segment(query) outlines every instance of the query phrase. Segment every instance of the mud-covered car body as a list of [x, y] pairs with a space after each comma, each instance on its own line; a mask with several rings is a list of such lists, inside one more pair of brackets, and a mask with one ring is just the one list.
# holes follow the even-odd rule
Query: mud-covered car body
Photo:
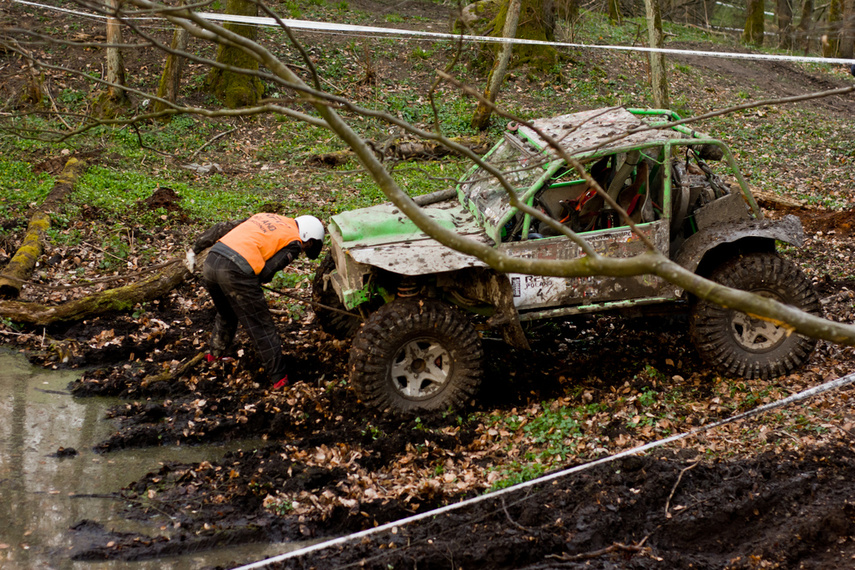
[[[520, 258], [573, 259], [583, 254], [580, 245], [512, 205], [506, 190], [489, 168], [500, 171], [522, 201], [575, 231], [602, 256], [630, 257], [642, 254], [647, 247], [585, 179], [578, 174], [539, 133], [557, 142], [566, 154], [583, 163], [589, 174], [627, 213], [658, 250], [687, 269], [708, 276], [724, 262], [749, 253], [774, 253], [777, 240], [799, 246], [803, 239], [800, 221], [792, 215], [776, 221], [764, 219], [728, 147], [723, 143], [674, 122], [680, 119], [667, 110], [646, 111], [609, 108], [532, 121], [534, 127], [512, 124], [484, 159], [490, 168], [473, 167], [462, 178], [451, 198], [425, 203], [425, 212], [441, 226]], [[521, 323], [532, 320], [664, 304], [687, 305], [687, 293], [659, 277], [648, 275], [625, 277], [598, 276], [567, 278], [497, 272], [478, 259], [457, 252], [428, 237], [391, 203], [335, 215], [329, 225], [331, 256], [315, 285], [345, 308], [368, 316], [387, 303], [427, 297], [487, 318], [477, 325], [499, 329], [508, 343], [521, 347], [527, 346]], [[426, 399], [396, 402], [375, 395], [376, 404], [405, 409], [426, 407], [427, 394], [415, 391]], [[772, 291], [770, 295], [786, 301], [787, 294]], [[704, 158], [716, 159], [716, 174]]]

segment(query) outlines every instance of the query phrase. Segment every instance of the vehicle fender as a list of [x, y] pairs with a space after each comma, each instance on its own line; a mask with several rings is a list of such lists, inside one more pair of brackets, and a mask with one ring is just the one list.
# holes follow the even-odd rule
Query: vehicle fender
[[732, 223], [713, 225], [698, 232], [687, 239], [681, 246], [672, 259], [683, 267], [691, 271], [695, 271], [707, 252], [722, 244], [733, 243], [746, 238], [758, 238], [784, 242], [800, 248], [804, 242], [804, 233], [800, 219], [793, 215], [788, 215], [781, 219], [773, 220], [767, 219], [759, 220], [755, 219]]
[[505, 342], [510, 346], [530, 351], [530, 346], [521, 325], [518, 312], [514, 304], [512, 288], [508, 276], [489, 269], [473, 269], [466, 274], [464, 279], [462, 273], [444, 275], [437, 281], [437, 285], [444, 285], [449, 288], [457, 290], [465, 296], [486, 301], [494, 307], [496, 312], [487, 321], [487, 325], [500, 331]]

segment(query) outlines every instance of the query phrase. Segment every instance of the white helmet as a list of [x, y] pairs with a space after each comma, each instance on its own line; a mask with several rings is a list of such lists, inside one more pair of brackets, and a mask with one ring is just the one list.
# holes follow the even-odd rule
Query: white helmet
[[307, 215], [296, 217], [295, 220], [299, 229], [299, 234], [301, 241], [306, 242], [312, 239], [323, 241], [325, 233], [324, 227], [320, 220], [313, 216]]

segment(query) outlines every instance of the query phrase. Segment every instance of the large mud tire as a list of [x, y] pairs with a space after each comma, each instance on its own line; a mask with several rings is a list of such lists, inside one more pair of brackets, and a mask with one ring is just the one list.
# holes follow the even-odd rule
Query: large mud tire
[[[334, 260], [328, 252], [324, 256], [315, 273], [312, 284], [312, 301], [343, 311], [345, 310], [332, 285], [324, 278], [335, 269]], [[361, 321], [356, 317], [350, 317], [342, 313], [315, 306], [314, 310], [317, 321], [322, 330], [340, 339], [350, 338], [355, 332]]]
[[[698, 352], [723, 375], [767, 379], [792, 372], [806, 362], [816, 345], [817, 340], [794, 333], [789, 335], [786, 329], [765, 321], [751, 318], [743, 313], [704, 302], [697, 302], [693, 308], [691, 319], [691, 335]], [[732, 259], [718, 267], [710, 276], [712, 280], [727, 286], [759, 294], [796, 307], [806, 312], [821, 315], [821, 305], [809, 279], [791, 262], [783, 259], [774, 253], [752, 253]]]
[[367, 319], [354, 338], [349, 363], [351, 384], [363, 402], [369, 406], [399, 414], [417, 413], [421, 411], [459, 409], [475, 394], [481, 380], [483, 353], [480, 338], [469, 320], [450, 306], [434, 299], [403, 299], [384, 305]]

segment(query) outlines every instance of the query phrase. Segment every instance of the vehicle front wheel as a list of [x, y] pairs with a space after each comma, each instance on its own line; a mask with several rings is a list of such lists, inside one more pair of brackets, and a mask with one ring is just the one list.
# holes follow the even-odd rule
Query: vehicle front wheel
[[[702, 357], [724, 375], [766, 379], [786, 374], [800, 367], [809, 357], [816, 345], [817, 340], [794, 333], [790, 334], [788, 329], [763, 320], [753, 318], [741, 312], [701, 301], [694, 305], [691, 318], [691, 334], [696, 347]], [[808, 278], [791, 262], [783, 259], [774, 253], [753, 253], [735, 258], [721, 265], [711, 274], [710, 279], [726, 286], [758, 294], [795, 307], [812, 314], [822, 315], [820, 302]]]
[[389, 410], [395, 413], [415, 413], [420, 411], [454, 409], [461, 407], [476, 392], [481, 380], [483, 354], [480, 338], [469, 320], [451, 306], [433, 299], [401, 299], [382, 306], [367, 319], [354, 338], [349, 363], [351, 384], [363, 402], [372, 407]]

